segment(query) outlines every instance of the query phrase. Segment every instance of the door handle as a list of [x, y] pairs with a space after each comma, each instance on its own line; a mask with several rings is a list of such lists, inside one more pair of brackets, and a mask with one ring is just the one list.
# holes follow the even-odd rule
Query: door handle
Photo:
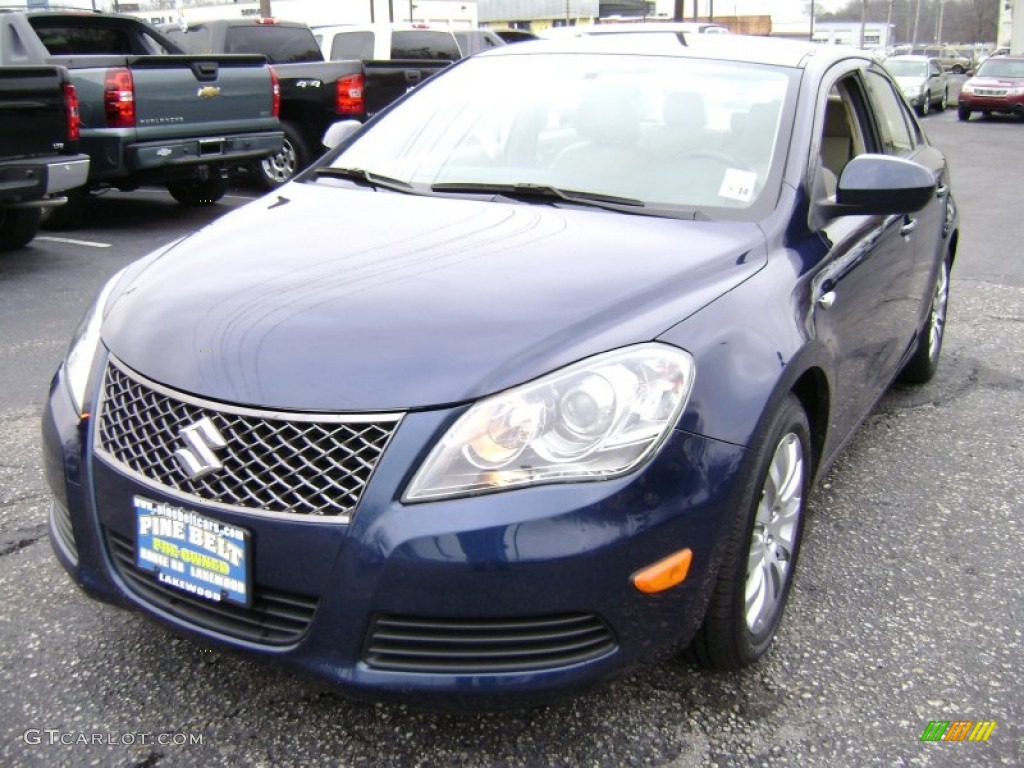
[[826, 310], [831, 308], [834, 304], [836, 297], [835, 291], [830, 290], [817, 297], [816, 303], [819, 307]]
[[909, 217], [907, 217], [900, 230], [900, 234], [905, 237], [909, 236], [917, 227], [917, 219]]

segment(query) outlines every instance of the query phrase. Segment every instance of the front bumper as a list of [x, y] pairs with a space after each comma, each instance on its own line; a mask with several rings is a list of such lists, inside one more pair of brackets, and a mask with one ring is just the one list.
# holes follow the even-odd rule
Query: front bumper
[[[458, 414], [449, 410], [407, 414], [388, 445], [350, 523], [246, 514], [200, 503], [116, 469], [92, 452], [93, 419], [78, 421], [59, 374], [52, 384], [43, 427], [47, 476], [55, 498], [50, 528], [55, 554], [78, 585], [92, 597], [144, 613], [201, 642], [253, 653], [333, 682], [352, 696], [456, 705], [496, 698], [503, 703], [543, 701], [555, 693], [583, 688], [641, 662], [660, 658], [683, 648], [700, 625], [714, 580], [722, 535], [737, 509], [732, 489], [744, 463], [744, 448], [676, 431], [649, 464], [629, 476], [605, 482], [542, 486], [477, 497], [405, 505], [400, 500], [405, 484], [442, 429]], [[251, 532], [252, 608], [222, 606], [156, 583], [155, 577], [134, 567], [134, 496], [181, 506]], [[681, 584], [659, 594], [641, 594], [631, 583], [632, 574], [685, 547], [694, 552], [689, 577]]]
[[1008, 113], [1012, 113], [1020, 115], [1024, 114], [1024, 95], [1015, 95], [999, 96], [979, 94], [969, 94], [961, 93], [958, 102], [960, 107], [976, 111], [988, 111]]

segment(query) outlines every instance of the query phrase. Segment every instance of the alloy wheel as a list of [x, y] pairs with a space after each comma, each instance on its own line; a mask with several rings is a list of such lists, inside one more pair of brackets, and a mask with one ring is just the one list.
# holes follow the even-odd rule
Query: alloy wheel
[[798, 436], [791, 432], [782, 437], [772, 458], [762, 491], [755, 518], [748, 557], [744, 601], [744, 614], [748, 629], [754, 633], [760, 632], [779, 612], [784, 601], [786, 585], [791, 578], [803, 507], [804, 467], [803, 449]]

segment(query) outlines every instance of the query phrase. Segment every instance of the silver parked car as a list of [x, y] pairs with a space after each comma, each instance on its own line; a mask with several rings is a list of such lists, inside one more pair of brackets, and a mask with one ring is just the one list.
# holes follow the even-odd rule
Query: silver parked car
[[947, 107], [949, 88], [947, 76], [938, 59], [916, 55], [900, 55], [887, 58], [885, 65], [896, 80], [906, 100], [922, 116], [926, 116], [934, 105], [941, 112]]

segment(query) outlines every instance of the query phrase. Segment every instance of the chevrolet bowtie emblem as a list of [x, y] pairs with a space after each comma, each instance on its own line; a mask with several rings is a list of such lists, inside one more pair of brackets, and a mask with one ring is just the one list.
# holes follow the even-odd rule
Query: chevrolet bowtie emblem
[[211, 420], [206, 416], [196, 422], [182, 429], [179, 434], [187, 447], [174, 451], [174, 456], [189, 479], [195, 480], [224, 467], [214, 452], [226, 447], [227, 443]]
[[210, 99], [219, 96], [221, 92], [221, 88], [217, 86], [205, 86], [199, 88], [197, 94], [198, 97], [204, 99]]

